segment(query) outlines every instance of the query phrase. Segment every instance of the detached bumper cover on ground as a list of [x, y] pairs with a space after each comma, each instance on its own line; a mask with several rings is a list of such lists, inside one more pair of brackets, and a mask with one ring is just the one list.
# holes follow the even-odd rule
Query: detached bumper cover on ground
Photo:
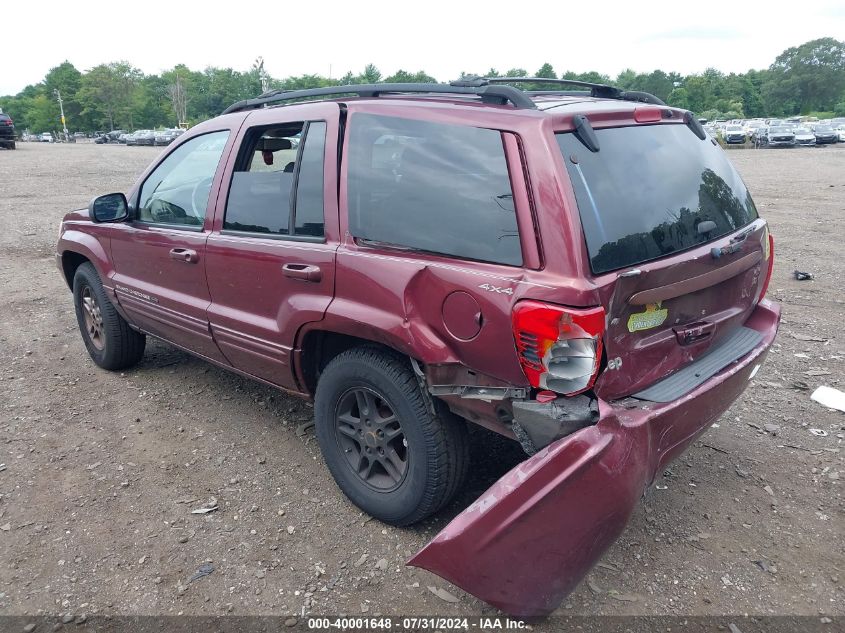
[[448, 525], [408, 563], [433, 572], [507, 613], [520, 616], [540, 616], [553, 611], [622, 532], [640, 497], [659, 471], [702, 433], [734, 402], [762, 363], [776, 333], [780, 316], [780, 307], [764, 299], [744, 325], [761, 333], [763, 337], [754, 349], [678, 400], [664, 404], [628, 399], [618, 402], [599, 401], [600, 421], [546, 447], [510, 471]]

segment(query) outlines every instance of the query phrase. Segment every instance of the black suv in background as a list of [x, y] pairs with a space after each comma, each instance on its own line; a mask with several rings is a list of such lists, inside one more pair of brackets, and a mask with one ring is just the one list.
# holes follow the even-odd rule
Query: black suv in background
[[11, 117], [0, 112], [0, 147], [4, 147], [8, 149], [16, 149], [15, 138], [15, 130]]

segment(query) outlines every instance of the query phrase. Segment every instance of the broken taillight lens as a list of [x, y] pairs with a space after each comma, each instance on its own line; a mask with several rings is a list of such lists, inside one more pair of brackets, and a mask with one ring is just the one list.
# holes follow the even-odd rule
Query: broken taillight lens
[[515, 306], [512, 317], [515, 341], [522, 369], [532, 386], [541, 389], [547, 389], [563, 395], [574, 395], [590, 388], [596, 380], [602, 352], [602, 336], [605, 326], [605, 314], [603, 308], [580, 309], [568, 308], [535, 301], [522, 301]]

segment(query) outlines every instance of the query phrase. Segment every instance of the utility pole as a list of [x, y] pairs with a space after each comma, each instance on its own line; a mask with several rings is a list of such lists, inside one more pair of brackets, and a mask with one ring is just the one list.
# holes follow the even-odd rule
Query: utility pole
[[61, 122], [63, 127], [63, 131], [66, 143], [69, 139], [69, 133], [66, 125], [66, 121], [63, 109], [63, 101], [59, 90], [54, 88], [54, 92], [57, 98], [58, 102], [60, 106], [61, 118]]

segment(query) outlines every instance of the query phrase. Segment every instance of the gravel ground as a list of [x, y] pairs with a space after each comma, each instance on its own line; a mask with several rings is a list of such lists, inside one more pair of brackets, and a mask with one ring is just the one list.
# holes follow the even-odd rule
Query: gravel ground
[[[77, 331], [70, 294], [54, 265], [54, 245], [61, 215], [102, 193], [126, 189], [160, 150], [119, 146], [20, 144], [17, 151], [0, 151], [0, 288], [0, 464], [0, 613], [22, 615], [69, 613], [158, 614], [490, 614], [491, 608], [429, 573], [404, 566], [404, 561], [522, 456], [512, 445], [480, 430], [475, 433], [473, 473], [465, 492], [443, 515], [414, 528], [399, 530], [369, 519], [343, 497], [324, 468], [309, 421], [313, 413], [309, 404], [216, 368], [153, 340], [141, 365], [125, 373], [102, 372], [90, 362]], [[768, 360], [742, 398], [649, 491], [622, 537], [560, 609], [566, 615], [625, 614], [845, 614], [845, 526], [842, 495], [844, 415], [810, 401], [811, 390], [824, 383], [844, 390], [845, 338], [839, 333], [845, 310], [842, 239], [845, 234], [845, 146], [811, 149], [730, 152], [776, 237], [776, 266], [769, 294], [784, 304], [783, 326]], [[211, 500], [220, 508], [204, 516], [190, 513]], [[815, 281], [795, 281], [794, 269], [813, 272]], [[449, 591], [455, 601], [439, 598], [428, 587]], [[209, 563], [214, 571], [192, 581], [198, 570]]]

